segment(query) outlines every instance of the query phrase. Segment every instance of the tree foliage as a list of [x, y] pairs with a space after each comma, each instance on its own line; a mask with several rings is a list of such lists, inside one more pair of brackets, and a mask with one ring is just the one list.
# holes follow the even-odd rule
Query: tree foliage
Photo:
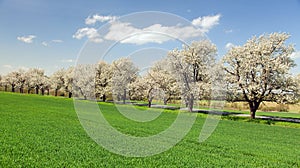
[[201, 91], [203, 93], [204, 90], [209, 90], [209, 85], [211, 77], [210, 74], [211, 68], [215, 63], [215, 58], [217, 51], [216, 46], [207, 40], [201, 40], [203, 41], [194, 42], [189, 46], [184, 46], [182, 50], [174, 49], [168, 53], [168, 58], [171, 72], [177, 80], [181, 89], [181, 96], [185, 101], [189, 111], [192, 111], [194, 103], [194, 99], [204, 95], [200, 95]]
[[228, 83], [230, 93], [234, 99], [238, 98], [248, 102], [251, 113], [251, 118], [255, 118], [255, 113], [262, 101], [274, 101], [283, 103], [294, 101], [294, 95], [295, 83], [292, 77], [289, 73], [290, 69], [295, 66], [294, 62], [290, 57], [295, 48], [291, 45], [286, 45], [285, 42], [289, 37], [289, 35], [285, 33], [273, 33], [271, 34], [265, 34], [258, 37], [254, 37], [246, 42], [243, 46], [237, 46], [232, 48], [225, 56], [223, 60], [224, 62], [224, 69], [226, 72], [226, 80]]
[[130, 82], [131, 83], [136, 79], [137, 75], [138, 69], [134, 64], [129, 58], [120, 58], [120, 59], [113, 61], [111, 66], [112, 66], [113, 75], [112, 76], [112, 92], [114, 97], [119, 101], [119, 100], [123, 100], [123, 103], [125, 103], [127, 93]]

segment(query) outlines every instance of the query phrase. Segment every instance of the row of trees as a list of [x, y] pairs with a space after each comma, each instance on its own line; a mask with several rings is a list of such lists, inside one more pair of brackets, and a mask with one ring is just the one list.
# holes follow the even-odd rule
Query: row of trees
[[[150, 108], [153, 99], [161, 99], [166, 104], [171, 98], [183, 100], [190, 111], [193, 111], [194, 99], [224, 99], [222, 95], [225, 95], [227, 100], [234, 101], [244, 101], [248, 102], [251, 114], [251, 118], [255, 118], [255, 112], [263, 101], [274, 101], [282, 103], [289, 103], [299, 101], [299, 91], [300, 75], [292, 77], [289, 73], [290, 69], [296, 65], [290, 57], [295, 48], [291, 45], [286, 45], [285, 42], [290, 36], [285, 33], [273, 33], [255, 37], [247, 41], [244, 45], [232, 47], [224, 57], [220, 63], [216, 63], [217, 47], [209, 41], [205, 40], [191, 43], [189, 46], [185, 46], [181, 49], [175, 49], [169, 52], [166, 58], [157, 62], [144, 74], [138, 74], [139, 70], [129, 58], [122, 58], [109, 63], [102, 61], [93, 65], [80, 65], [66, 69], [61, 69], [55, 72], [48, 78], [41, 69], [18, 70], [1, 77], [0, 83], [7, 92], [8, 86], [13, 93], [17, 88], [22, 94], [25, 87], [28, 93], [33, 89], [38, 95], [40, 90], [43, 95], [46, 90], [48, 94], [51, 88], [54, 92], [56, 97], [59, 91], [67, 92], [70, 97], [74, 96], [89, 99], [99, 98], [105, 101], [108, 97], [125, 103], [126, 99], [137, 100], [147, 100]], [[214, 95], [216, 89], [220, 89], [221, 96], [219, 97]], [[212, 87], [217, 85], [220, 87]]]
[[57, 71], [52, 75], [49, 77], [45, 75], [44, 70], [36, 68], [32, 68], [28, 70], [20, 69], [16, 71], [11, 72], [6, 75], [2, 76], [0, 76], [0, 86], [2, 86], [6, 92], [10, 88], [12, 93], [18, 91], [23, 94], [25, 90], [26, 90], [28, 94], [34, 92], [37, 94], [42, 94], [43, 96], [46, 92], [49, 96], [50, 90], [54, 90], [54, 95], [57, 96], [59, 91], [64, 91], [69, 92], [69, 97], [73, 96], [72, 95], [72, 90], [68, 89], [72, 87], [72, 79], [73, 79], [72, 75], [74, 68], [70, 68], [66, 70], [62, 69]]

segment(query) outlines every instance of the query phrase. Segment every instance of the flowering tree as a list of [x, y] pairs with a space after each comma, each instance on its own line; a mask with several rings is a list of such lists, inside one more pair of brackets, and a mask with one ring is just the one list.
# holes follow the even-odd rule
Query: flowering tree
[[6, 83], [11, 86], [11, 91], [14, 92], [15, 92], [15, 89], [17, 82], [16, 72], [11, 72], [7, 74], [4, 79], [5, 83]]
[[140, 76], [136, 78], [136, 80], [129, 85], [130, 90], [131, 94], [130, 94], [132, 99], [139, 100], [143, 100], [147, 99], [148, 103], [148, 107], [150, 108], [153, 100], [159, 91], [158, 92], [157, 86], [150, 76], [146, 76], [142, 77]]
[[81, 94], [84, 98], [85, 99], [94, 99], [95, 97], [95, 85], [96, 69], [96, 65], [92, 64], [79, 64], [81, 65], [77, 65], [74, 70], [73, 87], [73, 92], [75, 93], [76, 97], [80, 97]]
[[176, 80], [170, 73], [165, 65], [169, 64], [168, 63], [166, 59], [164, 59], [155, 63], [153, 67], [149, 70], [146, 76], [147, 76], [148, 81], [150, 81], [155, 84], [156, 87], [160, 89], [164, 92], [163, 99], [164, 105], [168, 104], [167, 103], [171, 98], [171, 96], [174, 96], [179, 94], [179, 89]]
[[120, 59], [113, 61], [112, 65], [111, 63], [113, 73], [112, 80], [112, 88], [113, 96], [114, 96], [118, 99], [116, 100], [120, 100], [122, 99], [124, 104], [125, 104], [126, 96], [129, 84], [133, 82], [136, 79], [137, 75], [138, 69], [129, 58], [120, 58]]
[[20, 69], [21, 70], [11, 72], [6, 75], [4, 79], [4, 83], [5, 83], [11, 86], [12, 92], [15, 92], [15, 89], [18, 88], [20, 89], [20, 93], [23, 93], [23, 91], [26, 79], [24, 70]]
[[41, 91], [41, 94], [44, 95], [45, 93], [45, 91], [47, 91], [47, 95], [49, 95], [51, 86], [51, 82], [49, 77], [45, 76], [44, 77], [43, 75], [42, 80], [40, 83], [39, 87]]
[[189, 46], [184, 46], [182, 50], [175, 49], [168, 53], [168, 57], [172, 74], [176, 77], [180, 87], [181, 87], [181, 93], [182, 97], [185, 101], [189, 111], [191, 112], [193, 108], [195, 96], [196, 97], [200, 96], [201, 91], [208, 89], [207, 85], [210, 81], [210, 68], [214, 63], [217, 50], [216, 46], [207, 40], [201, 40], [203, 41], [194, 42]]
[[111, 93], [111, 86], [112, 74], [112, 70], [111, 65], [103, 61], [100, 61], [96, 66], [96, 74], [95, 83], [96, 95], [102, 98], [102, 99], [105, 103], [107, 95]]
[[39, 94], [39, 90], [43, 87], [45, 80], [44, 70], [36, 68], [32, 68], [27, 71], [26, 76], [28, 78], [27, 85], [29, 88], [33, 88], [35, 89], [35, 93], [38, 94]]
[[298, 74], [295, 78], [295, 80], [297, 84], [297, 99], [299, 103], [300, 100], [300, 74]]
[[6, 78], [6, 76], [0, 76], [0, 86], [4, 87], [4, 91], [7, 91], [8, 86]]
[[26, 80], [27, 79], [25, 70], [21, 69], [19, 69], [16, 73], [17, 80], [17, 84], [16, 87], [19, 88], [20, 93], [24, 93], [24, 89]]
[[74, 71], [74, 67], [69, 67], [66, 71], [63, 78], [64, 78], [64, 86], [65, 90], [68, 94], [68, 97], [71, 98], [73, 93], [73, 87]]
[[250, 109], [251, 118], [255, 119], [255, 114], [262, 101], [274, 101], [284, 103], [294, 100], [294, 93], [295, 83], [293, 79], [289, 74], [289, 70], [295, 65], [290, 56], [294, 49], [293, 45], [285, 45], [285, 41], [289, 38], [289, 35], [285, 33], [273, 33], [259, 36], [260, 37], [254, 37], [246, 42], [243, 46], [238, 46], [231, 48], [225, 56], [223, 61], [224, 63], [224, 68], [226, 72], [226, 80], [233, 97], [248, 102]]
[[53, 73], [50, 78], [51, 86], [52, 89], [53, 87], [55, 94], [56, 97], [58, 95], [58, 91], [62, 88], [63, 88], [63, 87], [65, 83], [65, 79], [64, 77], [66, 73], [66, 70], [64, 69], [59, 69], [59, 70]]

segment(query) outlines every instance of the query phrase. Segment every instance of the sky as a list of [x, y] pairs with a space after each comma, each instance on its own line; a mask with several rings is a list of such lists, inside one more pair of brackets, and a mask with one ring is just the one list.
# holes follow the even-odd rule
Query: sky
[[[182, 46], [183, 42], [187, 43], [205, 37], [217, 46], [218, 52], [218, 58], [222, 58], [232, 45], [242, 45], [253, 36], [258, 36], [265, 33], [280, 32], [288, 32], [291, 36], [287, 42], [295, 45], [296, 51], [291, 55], [298, 66], [292, 70], [293, 75], [300, 73], [300, 0], [294, 0], [285, 1], [279, 0], [254, 0], [250, 1], [242, 0], [228, 0], [224, 1], [212, 0], [197, 0], [175, 1], [170, 0], [134, 1], [112, 0], [108, 1], [98, 0], [81, 1], [76, 0], [0, 0], [0, 74], [5, 74], [16, 69], [43, 68], [48, 75], [61, 68], [75, 65], [76, 61], [95, 61], [102, 59], [109, 61], [121, 57], [130, 55], [142, 68], [147, 66], [147, 62], [152, 62], [165, 56], [168, 50]], [[132, 36], [127, 35], [131, 33], [136, 33]], [[150, 33], [152, 31], [161, 33]]]

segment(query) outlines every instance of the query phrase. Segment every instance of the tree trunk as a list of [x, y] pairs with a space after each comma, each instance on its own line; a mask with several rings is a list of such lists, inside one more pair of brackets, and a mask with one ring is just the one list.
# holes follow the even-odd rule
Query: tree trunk
[[29, 88], [28, 87], [27, 94], [30, 94], [31, 89]]
[[47, 89], [47, 94], [49, 97], [50, 93], [50, 89]]
[[8, 86], [6, 85], [3, 87], [5, 88], [5, 92], [7, 92], [8, 88]]
[[12, 85], [12, 92], [15, 92], [15, 87], [16, 86]]
[[251, 119], [255, 119], [256, 110], [251, 110], [250, 113], [250, 117]]
[[148, 98], [148, 107], [151, 108], [153, 98]]
[[58, 89], [55, 89], [55, 96], [59, 95], [58, 94]]
[[151, 100], [148, 100], [148, 108], [151, 108], [152, 103]]
[[106, 100], [106, 95], [104, 93], [102, 97], [103, 102], [107, 101]]
[[41, 90], [42, 95], [44, 95], [45, 90], [44, 89], [43, 87]]
[[37, 87], [35, 88], [36, 94], [39, 94], [39, 88]]
[[126, 98], [126, 89], [124, 89], [123, 102], [123, 104], [125, 104]]
[[193, 94], [190, 94], [190, 96], [188, 100], [188, 111], [191, 112], [193, 111], [193, 108], [194, 98]]
[[168, 99], [164, 97], [163, 101], [165, 106], [166, 104], [167, 106], [167, 103]]
[[68, 97], [71, 98], [72, 96], [72, 92], [69, 92]]
[[250, 117], [251, 119], [255, 119], [257, 109], [258, 109], [261, 102], [251, 101], [249, 102], [247, 103], [249, 103], [250, 111]]

